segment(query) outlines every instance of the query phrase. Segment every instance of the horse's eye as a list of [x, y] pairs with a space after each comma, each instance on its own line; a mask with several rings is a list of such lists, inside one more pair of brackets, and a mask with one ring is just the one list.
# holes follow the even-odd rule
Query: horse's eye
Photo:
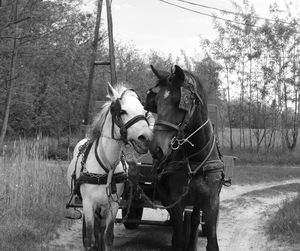
[[121, 115], [119, 116], [124, 115], [128, 113], [124, 110], [122, 110], [118, 113]]

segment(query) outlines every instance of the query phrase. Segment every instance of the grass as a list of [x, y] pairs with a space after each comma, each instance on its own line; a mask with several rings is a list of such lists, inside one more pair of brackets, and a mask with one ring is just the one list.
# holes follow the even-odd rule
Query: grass
[[292, 243], [300, 243], [300, 193], [296, 198], [292, 200], [285, 200], [279, 209], [273, 217], [268, 221], [267, 231], [271, 239], [276, 239], [281, 240], [288, 241]]
[[264, 189], [254, 191], [243, 194], [243, 198], [244, 197], [248, 196], [257, 198], [258, 197], [266, 197], [268, 198], [281, 195], [281, 194], [289, 192], [298, 192], [300, 189], [300, 184], [298, 183], [290, 183], [292, 184], [280, 185], [278, 187], [278, 185]]
[[44, 159], [44, 146], [38, 138], [34, 141], [17, 140], [10, 147], [11, 152], [3, 152], [0, 161], [0, 171], [1, 175], [0, 196], [1, 200], [0, 207], [1, 216], [0, 221], [0, 250], [42, 250], [41, 243], [50, 238], [57, 227], [63, 222], [64, 214], [64, 206], [68, 192], [65, 179], [66, 166], [62, 165], [58, 162], [50, 161]]
[[233, 170], [232, 184], [234, 185], [238, 184], [239, 185], [252, 184], [264, 182], [280, 181], [288, 179], [292, 179], [299, 178], [300, 180], [300, 169], [295, 166], [277, 166], [272, 165], [244, 164], [237, 162]]
[[234, 150], [232, 153], [229, 149], [229, 147], [225, 147], [221, 149], [222, 154], [227, 155], [233, 155], [237, 157], [238, 157], [238, 161], [241, 163], [253, 164], [258, 165], [266, 164], [271, 165], [269, 164], [276, 165], [299, 165], [300, 163], [300, 157], [299, 153], [300, 149], [297, 149], [291, 152], [291, 151], [286, 150], [284, 151], [279, 149], [275, 151], [267, 153], [263, 151], [259, 152], [252, 151], [249, 149], [244, 149], [234, 148]]

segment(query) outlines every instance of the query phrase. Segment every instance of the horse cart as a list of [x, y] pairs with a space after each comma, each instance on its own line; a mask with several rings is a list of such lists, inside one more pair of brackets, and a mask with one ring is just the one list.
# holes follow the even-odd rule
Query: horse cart
[[[160, 202], [156, 187], [157, 179], [158, 176], [157, 171], [152, 165], [152, 158], [150, 153], [144, 155], [137, 161], [128, 162], [127, 172], [128, 176], [125, 184], [125, 188], [119, 204], [122, 217], [115, 218], [117, 223], [123, 223], [126, 229], [136, 229], [140, 224], [168, 226], [171, 225], [170, 220], [166, 219], [162, 221], [160, 220], [147, 220], [143, 219], [143, 212], [145, 208], [158, 209], [164, 209], [169, 210], [174, 205], [163, 206]], [[234, 163], [235, 157], [231, 156], [222, 156], [222, 160], [224, 163], [224, 175], [225, 185], [230, 185], [233, 174]], [[192, 219], [191, 217], [193, 206], [187, 205], [184, 210], [183, 217], [184, 232], [186, 236], [185, 240], [189, 240], [190, 231], [191, 227], [190, 227]], [[214, 133], [218, 135], [218, 118], [217, 120], [218, 110], [216, 104], [209, 104], [208, 106], [209, 116], [214, 126]], [[67, 208], [74, 208], [77, 210], [82, 207], [82, 202], [75, 194], [70, 200], [67, 205]], [[205, 236], [205, 223], [202, 218], [202, 211], [200, 211], [200, 222], [202, 231], [198, 232]], [[188, 248], [188, 242], [184, 245]], [[83, 229], [86, 227], [83, 224]]]
[[[120, 205], [120, 209], [122, 212], [122, 218], [116, 218], [116, 223], [123, 223], [126, 229], [137, 229], [139, 225], [151, 225], [168, 226], [171, 224], [167, 217], [165, 221], [157, 220], [144, 220], [142, 219], [144, 208], [157, 209], [170, 209], [173, 205], [165, 206], [162, 205], [158, 198], [159, 197], [156, 190], [157, 172], [152, 166], [152, 156], [148, 153], [141, 158], [138, 163], [129, 163], [128, 174], [128, 181], [125, 186], [125, 188]], [[225, 186], [230, 186], [233, 175], [234, 163], [237, 157], [226, 155], [221, 157], [224, 163]], [[183, 219], [186, 230], [190, 229], [191, 220], [192, 206], [187, 206], [184, 211]], [[202, 219], [202, 210], [200, 213], [201, 220], [200, 221], [202, 231], [198, 234], [205, 236], [205, 223]], [[189, 235], [188, 230], [184, 234]]]

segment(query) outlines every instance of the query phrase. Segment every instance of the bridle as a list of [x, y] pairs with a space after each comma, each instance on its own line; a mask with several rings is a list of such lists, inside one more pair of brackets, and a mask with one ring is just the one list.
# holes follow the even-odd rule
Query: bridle
[[190, 141], [190, 138], [203, 128], [208, 124], [212, 124], [208, 118], [204, 123], [186, 137], [185, 136], [184, 130], [182, 122], [181, 123], [177, 125], [164, 120], [157, 120], [154, 126], [154, 131], [175, 131], [177, 132], [175, 136], [171, 139], [170, 144], [170, 148], [174, 151], [178, 150], [178, 149], [186, 143], [188, 143], [193, 147], [196, 145]]
[[[112, 101], [110, 112], [111, 110], [112, 120], [112, 126], [111, 130], [112, 138], [116, 139], [114, 135], [115, 135], [114, 130], [114, 124], [115, 124], [119, 127], [121, 139], [119, 140], [122, 140], [124, 144], [128, 144], [127, 136], [127, 132], [128, 128], [129, 128], [136, 123], [142, 120], [146, 121], [149, 126], [149, 123], [145, 115], [138, 115], [132, 118], [128, 121], [124, 123], [121, 117], [120, 111], [121, 109], [120, 105], [120, 101], [127, 91], [134, 91], [132, 92], [137, 93], [132, 89], [127, 89], [121, 94], [120, 98], [117, 98], [113, 103]], [[139, 96], [136, 94], [138, 99], [139, 100], [140, 100]], [[115, 109], [114, 108], [114, 106], [119, 106]], [[115, 111], [114, 110], [118, 110], [116, 111]]]

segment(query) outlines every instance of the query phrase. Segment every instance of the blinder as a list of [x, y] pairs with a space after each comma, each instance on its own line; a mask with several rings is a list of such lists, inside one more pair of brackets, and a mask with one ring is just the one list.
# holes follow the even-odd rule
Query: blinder
[[181, 87], [181, 95], [180, 99], [179, 108], [188, 112], [190, 112], [193, 106], [195, 99], [195, 98], [192, 92], [186, 88], [185, 87]]
[[144, 109], [153, 113], [157, 113], [157, 107], [155, 101], [155, 100], [157, 93], [156, 93], [152, 90], [154, 88], [152, 88], [150, 89], [149, 89], [146, 96], [146, 100], [144, 105]]
[[117, 100], [113, 101], [110, 107], [110, 111], [112, 115], [113, 119], [114, 118], [119, 116], [121, 111], [121, 106], [120, 101], [119, 99], [115, 99]]
[[[192, 110], [196, 101], [199, 100], [201, 103], [201, 101], [200, 97], [190, 90], [188, 84], [187, 84], [182, 87], [181, 88], [181, 94], [179, 104], [179, 108], [190, 113]], [[155, 100], [157, 93], [152, 90], [156, 87], [154, 87], [149, 89], [146, 96], [146, 100], [144, 105], [144, 109], [153, 113], [157, 113], [157, 106]]]

